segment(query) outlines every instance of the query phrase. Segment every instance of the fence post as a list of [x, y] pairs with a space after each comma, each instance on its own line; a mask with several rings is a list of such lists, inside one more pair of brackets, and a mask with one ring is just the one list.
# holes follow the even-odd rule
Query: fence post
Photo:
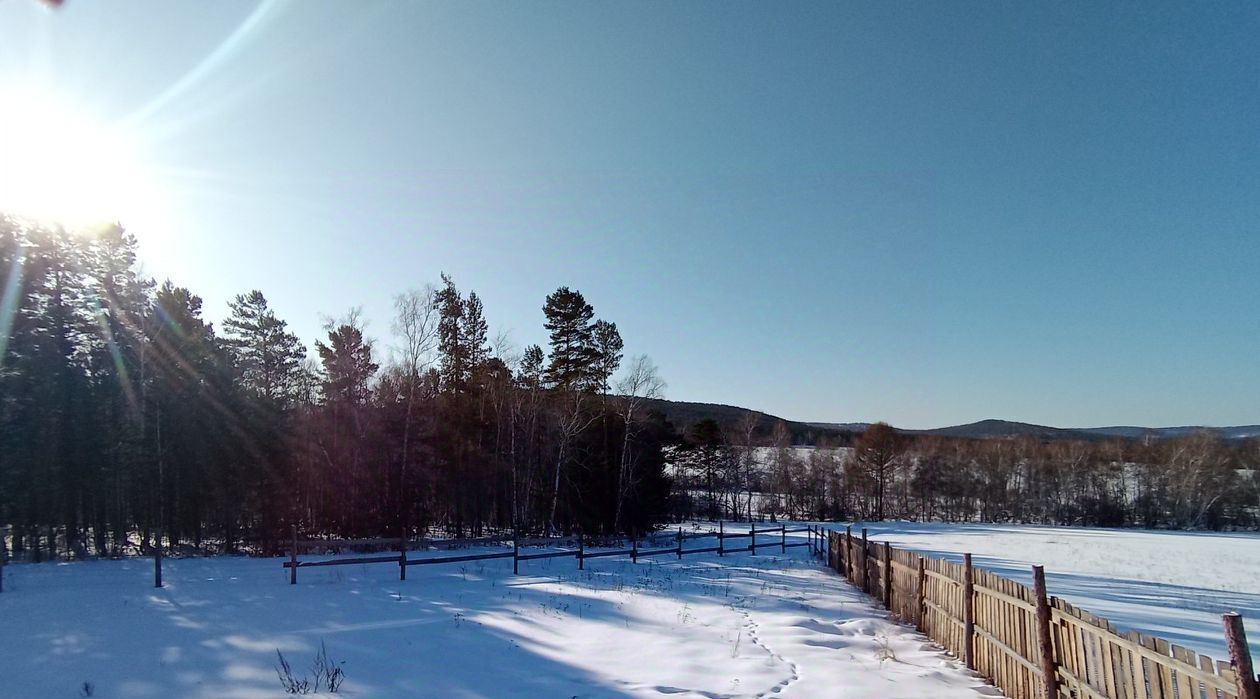
[[578, 531], [578, 552], [577, 557], [579, 565], [579, 570], [584, 570], [584, 538], [580, 529]]
[[519, 526], [514, 530], [513, 543], [513, 575], [519, 575], [519, 541], [520, 535]]
[[297, 581], [298, 553], [298, 548], [297, 529], [296, 524], [291, 524], [291, 533], [292, 543], [290, 559], [290, 584], [295, 585]]
[[846, 525], [845, 537], [841, 549], [841, 557], [840, 564], [844, 567], [843, 575], [852, 583], [856, 583], [854, 571], [852, 549], [852, 525]]
[[868, 528], [862, 528], [862, 534], [861, 565], [861, 585], [864, 592], [869, 595], [871, 594], [869, 575], [869, 565], [868, 554], [869, 556], [868, 532]]
[[751, 525], [750, 543], [750, 547], [751, 555], [756, 555], [756, 524], [754, 521]]
[[893, 595], [892, 574], [892, 566], [891, 547], [889, 541], [883, 542], [883, 550], [884, 564], [883, 571], [884, 603], [891, 612], [893, 608], [892, 593]]
[[1257, 685], [1257, 680], [1246, 639], [1242, 616], [1235, 612], [1222, 615], [1230, 659], [1235, 674], [1238, 699], [1260, 699], [1260, 692]]
[[683, 528], [679, 527], [677, 537], [677, 557], [680, 561], [683, 556], [683, 547], [684, 539], [682, 529]]
[[637, 563], [638, 547], [637, 535], [637, 531], [632, 533], [632, 549], [631, 553], [632, 559], [632, 563]]
[[1057, 673], [1051, 635], [1051, 609], [1048, 597], [1045, 576], [1043, 566], [1032, 565], [1036, 611], [1036, 618], [1041, 671], [1042, 671], [1043, 699], [1056, 699], [1058, 690]]
[[156, 531], [155, 543], [154, 566], [154, 588], [163, 588], [162, 563], [162, 531], [160, 525]]
[[964, 553], [964, 569], [964, 652], [965, 664], [968, 669], [975, 670], [974, 651], [974, 590], [972, 556], [970, 553]]
[[723, 522], [719, 520], [719, 551], [718, 549], [719, 556], [724, 556], [724, 531]]
[[399, 550], [400, 556], [399, 560], [400, 572], [400, 581], [406, 581], [407, 553], [407, 540], [405, 534], [399, 538]]
[[917, 602], [916, 606], [917, 622], [918, 629], [925, 632], [926, 626], [926, 580], [925, 557], [921, 555], [917, 555]]

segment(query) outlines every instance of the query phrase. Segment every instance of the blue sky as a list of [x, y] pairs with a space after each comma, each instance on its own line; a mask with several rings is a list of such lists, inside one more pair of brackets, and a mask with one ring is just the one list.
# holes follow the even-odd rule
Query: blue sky
[[392, 295], [448, 274], [483, 297], [492, 328], [510, 329], [517, 344], [544, 343], [542, 299], [560, 284], [581, 289], [601, 317], [618, 322], [629, 354], [648, 353], [657, 361], [675, 399], [741, 404], [793, 419], [824, 421], [886, 420], [905, 427], [930, 427], [995, 417], [1063, 426], [1260, 423], [1260, 5], [1253, 3], [992, 3], [338, 2], [190, 3], [71, 0], [59, 12], [12, 0], [0, 4], [0, 86], [36, 84], [96, 122], [124, 127], [156, 194], [130, 214], [150, 273], [190, 287], [205, 298], [210, 319], [222, 318], [229, 296], [258, 287], [307, 342], [315, 340], [324, 316], [362, 305], [372, 334], [388, 345]]

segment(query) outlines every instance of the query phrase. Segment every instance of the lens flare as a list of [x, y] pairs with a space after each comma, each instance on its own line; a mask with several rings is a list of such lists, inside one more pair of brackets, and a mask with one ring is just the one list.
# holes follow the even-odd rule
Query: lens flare
[[2, 89], [7, 106], [0, 113], [0, 211], [75, 228], [101, 223], [146, 218], [160, 200], [142, 164], [136, 141], [123, 129], [95, 119], [88, 111], [45, 93], [11, 87]]

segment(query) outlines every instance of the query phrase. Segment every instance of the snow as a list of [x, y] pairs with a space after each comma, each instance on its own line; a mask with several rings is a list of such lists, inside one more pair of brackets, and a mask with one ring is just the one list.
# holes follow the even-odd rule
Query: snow
[[[1260, 534], [1252, 532], [1194, 532], [1155, 530], [1074, 528], [1050, 526], [886, 523], [853, 524], [855, 536], [866, 526], [872, 539], [960, 561], [963, 552], [972, 552], [974, 564], [1031, 586], [1031, 564], [1045, 566], [1048, 592], [1124, 627], [1162, 637], [1218, 659], [1228, 659], [1220, 614], [1231, 610], [1243, 614], [1253, 658], [1260, 658]], [[843, 531], [845, 525], [827, 524], [831, 528]]]
[[784, 697], [811, 698], [918, 697], [971, 698], [998, 694], [911, 629], [888, 622], [885, 613], [799, 548], [783, 553], [768, 547], [755, 556], [701, 554], [678, 561], [666, 556], [633, 563], [621, 557], [590, 560], [583, 572], [568, 558], [523, 562], [520, 576], [511, 575], [511, 559], [408, 568], [408, 581], [399, 582], [394, 564], [354, 565], [300, 570], [298, 586], [290, 586], [280, 560], [227, 557], [166, 560], [164, 589], [152, 589], [152, 562], [141, 559], [8, 566], [0, 600], [0, 697], [79, 696], [86, 681], [96, 697], [182, 697], [226, 699], [283, 696], [275, 670], [278, 649], [299, 673], [306, 673], [322, 642], [348, 675], [340, 696], [478, 698]]

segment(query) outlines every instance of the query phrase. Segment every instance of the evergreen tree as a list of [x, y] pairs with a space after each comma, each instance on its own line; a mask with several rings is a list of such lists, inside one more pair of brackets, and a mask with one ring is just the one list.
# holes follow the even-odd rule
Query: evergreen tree
[[487, 344], [487, 337], [488, 327], [483, 315], [483, 305], [477, 294], [470, 291], [466, 300], [463, 304], [464, 312], [461, 319], [459, 336], [462, 352], [466, 358], [470, 373], [482, 365], [489, 356], [489, 348]]
[[545, 357], [541, 348], [537, 345], [530, 345], [525, 350], [523, 354], [518, 375], [522, 387], [537, 389], [543, 385], [545, 370]]
[[300, 388], [300, 368], [306, 352], [298, 337], [287, 330], [287, 323], [276, 316], [261, 291], [256, 290], [237, 296], [229, 304], [232, 313], [224, 322], [225, 345], [231, 350], [244, 386], [257, 395], [278, 405], [287, 405], [297, 398]]
[[563, 390], [579, 390], [590, 387], [591, 367], [596, 358], [592, 340], [592, 328], [593, 309], [580, 292], [561, 286], [557, 291], [548, 296], [543, 310], [546, 318], [544, 326], [549, 332], [550, 352], [550, 361], [544, 378], [550, 386]]
[[592, 337], [593, 357], [591, 383], [592, 389], [602, 393], [607, 393], [609, 388], [609, 381], [620, 365], [622, 357], [623, 342], [615, 323], [602, 320], [597, 320], [592, 327]]
[[372, 359], [372, 343], [353, 322], [341, 324], [328, 332], [329, 343], [315, 342], [324, 371], [323, 392], [326, 401], [358, 406], [366, 404], [370, 396], [369, 383], [379, 367]]
[[471, 366], [471, 359], [467, 353], [465, 313], [465, 303], [450, 276], [441, 274], [442, 286], [435, 294], [435, 303], [439, 311], [438, 332], [438, 342], [441, 359], [441, 376], [444, 389], [453, 393], [461, 393], [465, 390]]

